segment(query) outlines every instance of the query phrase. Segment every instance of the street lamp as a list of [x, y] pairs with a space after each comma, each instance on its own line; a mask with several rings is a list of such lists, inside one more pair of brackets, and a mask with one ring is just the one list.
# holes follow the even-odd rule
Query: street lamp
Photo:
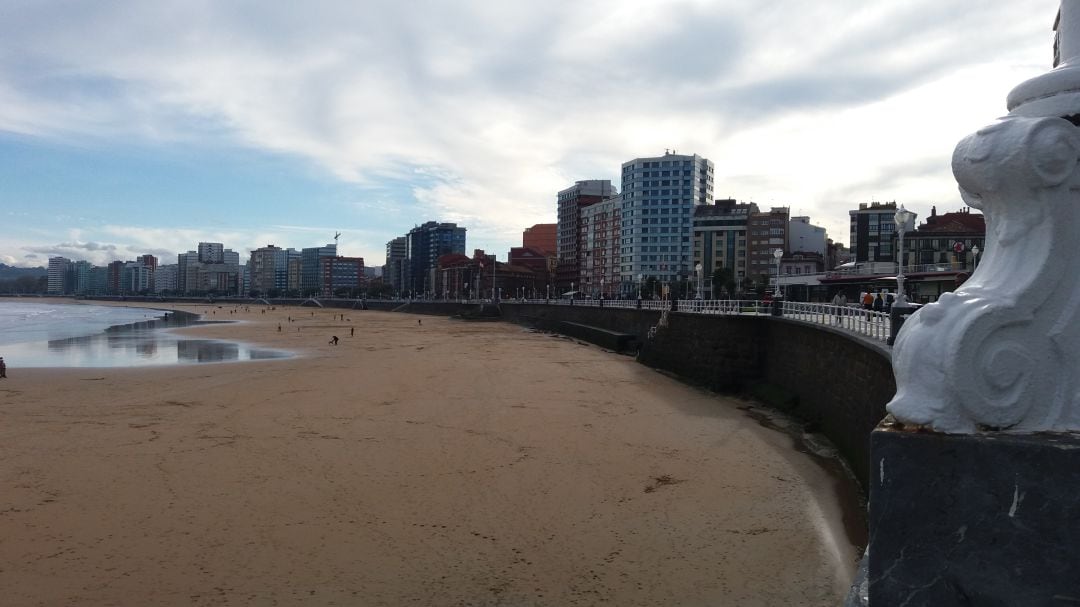
[[782, 293], [780, 285], [780, 267], [781, 259], [784, 253], [783, 249], [778, 248], [773, 251], [773, 255], [776, 260], [777, 265], [776, 276], [776, 281], [775, 296], [778, 298], [782, 297]]
[[980, 251], [978, 245], [974, 245], [972, 249], [973, 257], [973, 273], [977, 266], [977, 258]]
[[604, 287], [605, 281], [604, 277], [600, 277], [600, 299], [604, 299]]
[[637, 277], [638, 283], [638, 299], [640, 300], [642, 297], [642, 284], [644, 276], [643, 273], [639, 273]]
[[701, 263], [697, 263], [695, 267], [696, 272], [698, 280], [697, 299], [700, 300], [702, 299], [702, 283], [703, 267]]
[[903, 268], [904, 254], [904, 235], [906, 231], [912, 229], [916, 214], [908, 210], [902, 204], [894, 216], [894, 221], [898, 231], [898, 254], [897, 293], [892, 306], [902, 307], [907, 305], [904, 284]]

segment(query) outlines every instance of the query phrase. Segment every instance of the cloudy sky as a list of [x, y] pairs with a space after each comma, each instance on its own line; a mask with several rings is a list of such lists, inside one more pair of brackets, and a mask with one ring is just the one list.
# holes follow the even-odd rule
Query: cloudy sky
[[925, 217], [933, 203], [941, 212], [962, 207], [948, 164], [955, 142], [1004, 113], [1005, 96], [1015, 84], [1049, 69], [1055, 0], [778, 0], [556, 1], [480, 0], [369, 0], [300, 2], [192, 0], [151, 2], [0, 0], [0, 263], [41, 266], [54, 254], [101, 263], [152, 252], [170, 262], [200, 241], [215, 241], [242, 252], [268, 243], [297, 248], [326, 244], [340, 230], [340, 251], [381, 265], [386, 241], [427, 220], [452, 221], [468, 227], [468, 247], [495, 250], [502, 260], [528, 225], [555, 221], [555, 193], [579, 179], [618, 179], [621, 162], [671, 149], [706, 156], [716, 164], [716, 196], [792, 208], [847, 243], [847, 211], [862, 202], [898, 200]]

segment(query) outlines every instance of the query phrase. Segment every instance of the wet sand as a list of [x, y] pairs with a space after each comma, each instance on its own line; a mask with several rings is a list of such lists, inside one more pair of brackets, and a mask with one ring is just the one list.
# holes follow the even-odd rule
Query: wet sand
[[205, 318], [245, 322], [183, 329], [186, 334], [233, 339], [299, 353], [292, 359], [137, 369], [22, 369], [9, 360], [9, 379], [0, 382], [0, 583], [6, 605], [837, 605], [853, 574], [858, 550], [847, 536], [833, 478], [778, 431], [763, 426], [737, 408], [745, 403], [701, 392], [611, 352], [503, 323], [474, 323], [390, 313], [289, 308], [233, 314], [224, 306]]

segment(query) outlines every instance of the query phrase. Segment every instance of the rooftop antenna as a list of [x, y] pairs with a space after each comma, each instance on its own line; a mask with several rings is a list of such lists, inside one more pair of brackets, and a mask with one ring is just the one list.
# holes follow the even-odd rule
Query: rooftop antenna
[[337, 231], [335, 231], [334, 239], [335, 243], [335, 249], [336, 249], [338, 242], [338, 240], [341, 235], [341, 233]]

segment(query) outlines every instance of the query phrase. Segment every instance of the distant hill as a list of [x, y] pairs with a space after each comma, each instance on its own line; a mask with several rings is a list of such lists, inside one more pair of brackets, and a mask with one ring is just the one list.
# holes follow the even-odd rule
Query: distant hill
[[36, 278], [47, 276], [47, 269], [43, 267], [25, 268], [10, 266], [0, 263], [0, 280], [13, 280], [25, 276]]

